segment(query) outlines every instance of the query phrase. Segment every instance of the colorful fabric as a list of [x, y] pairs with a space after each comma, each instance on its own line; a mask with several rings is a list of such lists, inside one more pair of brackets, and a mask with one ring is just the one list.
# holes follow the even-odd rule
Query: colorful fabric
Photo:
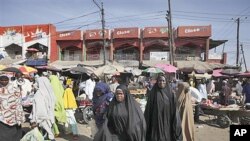
[[67, 109], [76, 109], [77, 107], [77, 106], [74, 94], [72, 90], [72, 88], [67, 88], [64, 92], [63, 98], [64, 100], [64, 108]]
[[56, 98], [55, 109], [54, 111], [55, 115], [56, 118], [59, 123], [65, 123], [66, 121], [66, 114], [64, 106], [63, 93], [64, 95], [64, 89], [60, 81], [56, 75], [51, 75], [50, 77], [50, 81]]
[[8, 85], [4, 87], [0, 87], [0, 120], [1, 122], [10, 126], [16, 125], [17, 124], [19, 125], [24, 122], [24, 116], [23, 109], [21, 103], [21, 96], [20, 89], [18, 92], [18, 89], [15, 89], [12, 83], [9, 83]]

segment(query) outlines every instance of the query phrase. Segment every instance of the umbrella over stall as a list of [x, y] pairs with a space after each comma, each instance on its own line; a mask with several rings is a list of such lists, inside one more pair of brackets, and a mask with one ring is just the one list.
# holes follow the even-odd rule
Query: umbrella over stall
[[180, 68], [178, 69], [184, 72], [188, 72], [192, 73], [190, 72], [195, 71], [197, 73], [205, 73], [212, 72], [212, 70], [213, 70], [209, 64], [210, 63], [199, 61], [178, 61], [177, 63], [177, 67]]
[[29, 48], [25, 51], [32, 52], [39, 52], [39, 50], [34, 48]]
[[93, 73], [93, 71], [87, 68], [79, 66], [75, 67], [73, 67], [69, 69], [65, 70], [62, 70], [62, 74], [71, 78], [78, 79], [82, 80], [80, 81], [88, 79], [91, 73]]
[[137, 68], [127, 67], [123, 70], [126, 72], [131, 73], [135, 76], [137, 76], [141, 75], [142, 72], [143, 71]]
[[228, 78], [231, 76], [220, 73], [222, 72], [222, 69], [215, 69], [217, 70], [213, 70], [212, 76], [214, 77], [221, 78]]
[[67, 70], [65, 71], [69, 71], [74, 74], [81, 74], [85, 73], [89, 75], [94, 72], [93, 71], [91, 68], [78, 66], [76, 67], [74, 67]]
[[40, 70], [46, 70], [59, 72], [62, 70], [57, 68], [53, 66], [48, 65], [50, 66], [37, 66], [36, 68]]
[[177, 73], [175, 72], [179, 69], [174, 66], [169, 64], [156, 64], [155, 67], [159, 68], [166, 72], [167, 73]]
[[111, 74], [112, 75], [118, 74], [120, 72], [124, 72], [124, 68], [125, 67], [118, 65], [109, 64], [98, 68], [94, 71], [94, 74], [98, 76], [109, 75]]
[[241, 77], [245, 77], [249, 78], [250, 76], [250, 72], [246, 71], [248, 72], [245, 72], [235, 75]]
[[32, 67], [26, 66], [15, 66], [24, 74], [38, 73], [37, 72], [39, 71], [37, 69]]
[[18, 68], [14, 67], [8, 67], [6, 68], [0, 71], [10, 72], [17, 73], [22, 73]]
[[159, 68], [149, 67], [151, 68], [148, 68], [142, 71], [142, 72], [151, 73], [165, 73]]
[[221, 72], [221, 74], [229, 75], [233, 76], [234, 75], [240, 74], [240, 71], [237, 69], [223, 69]]

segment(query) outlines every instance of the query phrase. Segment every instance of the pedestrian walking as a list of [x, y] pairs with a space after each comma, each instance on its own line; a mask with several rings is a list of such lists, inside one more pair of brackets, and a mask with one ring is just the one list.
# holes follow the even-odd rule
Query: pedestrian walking
[[177, 100], [175, 94], [172, 93], [168, 82], [166, 77], [164, 75], [160, 75], [159, 77], [158, 75], [157, 81], [150, 92], [148, 96], [148, 98], [145, 111], [144, 113], [147, 126], [147, 128], [146, 141], [182, 141], [182, 136], [181, 121], [178, 109], [177, 108]]

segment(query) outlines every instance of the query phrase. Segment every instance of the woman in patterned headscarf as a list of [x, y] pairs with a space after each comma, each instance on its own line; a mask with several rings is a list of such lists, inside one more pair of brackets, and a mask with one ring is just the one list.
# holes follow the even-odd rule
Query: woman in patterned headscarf
[[24, 122], [24, 116], [22, 107], [21, 102], [21, 96], [20, 89], [14, 87], [12, 83], [9, 83], [9, 79], [7, 76], [3, 75], [1, 76], [0, 77], [0, 140], [9, 141], [18, 141], [20, 140], [22, 136], [22, 132], [21, 123]]

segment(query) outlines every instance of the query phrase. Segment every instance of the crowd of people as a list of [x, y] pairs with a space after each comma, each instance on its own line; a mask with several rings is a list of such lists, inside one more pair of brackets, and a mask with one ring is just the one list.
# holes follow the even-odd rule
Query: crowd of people
[[[205, 100], [209, 100], [211, 94], [220, 90], [220, 98], [218, 102], [221, 104], [227, 105], [232, 103], [232, 92], [235, 91], [238, 97], [242, 100], [243, 94], [246, 100], [242, 103], [250, 103], [250, 80], [247, 79], [243, 82], [239, 80], [227, 80], [219, 81], [209, 80], [208, 83], [205, 79], [197, 80], [191, 78], [188, 80], [178, 80], [174, 78], [170, 81], [164, 74], [160, 74], [155, 78], [140, 79], [128, 81], [119, 81], [119, 76], [112, 76], [109, 82], [105, 82], [97, 78], [96, 74], [91, 74], [89, 78], [84, 82], [78, 83], [70, 78], [66, 78], [55, 73], [49, 73], [45, 72], [40, 75], [36, 75], [30, 80], [23, 77], [21, 73], [16, 73], [14, 77], [10, 78], [5, 74], [0, 75], [0, 138], [6, 140], [17, 141], [21, 140], [26, 141], [36, 137], [24, 133], [21, 126], [23, 122], [28, 121], [32, 129], [38, 128], [41, 133], [46, 135], [45, 138], [52, 141], [61, 134], [73, 134], [72, 139], [77, 140], [80, 132], [77, 126], [77, 121], [75, 117], [75, 113], [78, 107], [76, 97], [80, 94], [84, 93], [86, 99], [93, 103], [92, 107], [93, 111], [96, 131], [92, 133], [94, 141], [189, 141], [194, 141], [194, 123], [198, 119], [193, 115], [200, 115], [193, 113], [193, 105], [202, 102], [199, 98]], [[140, 105], [130, 93], [130, 84], [138, 83], [139, 87], [147, 89], [145, 111], [142, 111]], [[191, 87], [198, 90], [197, 97], [193, 96]], [[24, 110], [29, 113], [28, 119], [25, 119]], [[79, 88], [76, 92], [74, 87]], [[196, 113], [198, 108], [195, 108]]]

